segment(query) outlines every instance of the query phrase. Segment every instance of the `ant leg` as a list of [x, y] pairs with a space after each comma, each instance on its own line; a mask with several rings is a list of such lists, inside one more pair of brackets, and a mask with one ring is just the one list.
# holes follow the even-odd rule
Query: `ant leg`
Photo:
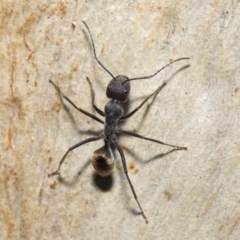
[[128, 131], [122, 130], [118, 130], [119, 133], [121, 133], [132, 136], [142, 139], [158, 143], [164, 145], [172, 147], [176, 149], [177, 150], [187, 150], [187, 147], [182, 147], [174, 145], [168, 144], [158, 140], [145, 137], [141, 135]]
[[103, 124], [104, 122], [102, 120], [88, 112], [76, 106], [68, 97], [63, 94], [58, 86], [51, 80], [48, 81], [52, 84], [53, 84], [53, 85], [61, 96], [66, 100], [76, 109], [80, 112], [93, 119]]
[[68, 154], [68, 153], [86, 143], [99, 140], [102, 136], [102, 133], [100, 136], [96, 137], [92, 137], [82, 141], [79, 143], [69, 148], [67, 152], [64, 155], [59, 163], [58, 169], [50, 174], [48, 174], [48, 177], [52, 177], [51, 176], [59, 174], [59, 171], [62, 164], [65, 160]]
[[130, 186], [135, 199], [138, 205], [142, 215], [146, 223], [148, 223], [147, 217], [145, 215], [139, 202], [135, 191], [130, 179], [128, 175], [128, 171], [127, 169], [125, 157], [122, 149], [118, 143], [116, 138], [115, 140], [112, 140], [113, 143], [117, 149], [121, 157], [123, 167], [125, 175], [126, 175], [128, 181]]
[[153, 96], [158, 94], [160, 90], [162, 90], [165, 85], [166, 87], [166, 82], [164, 82], [160, 87], [146, 98], [139, 106], [129, 113], [121, 117], [120, 120], [122, 120], [130, 117], [138, 111], [148, 100], [150, 98]]
[[90, 87], [92, 100], [92, 105], [95, 110], [102, 116], [105, 117], [105, 113], [101, 110], [95, 105], [95, 94], [92, 87], [92, 84], [88, 77], [86, 77], [86, 79], [88, 82]]

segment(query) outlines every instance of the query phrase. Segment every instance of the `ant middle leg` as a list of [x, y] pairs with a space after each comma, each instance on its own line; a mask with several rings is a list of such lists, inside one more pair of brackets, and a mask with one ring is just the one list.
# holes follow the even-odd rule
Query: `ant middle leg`
[[139, 106], [129, 113], [121, 117], [120, 120], [122, 120], [130, 117], [134, 114], [148, 101], [152, 96], [156, 96], [163, 88], [164, 87], [165, 87], [167, 83], [165, 81], [162, 85], [145, 99], [144, 100]]
[[172, 147], [176, 149], [177, 150], [187, 150], [187, 147], [183, 147], [170, 144], [168, 144], [164, 142], [154, 139], [145, 137], [141, 135], [128, 131], [118, 129], [118, 132], [121, 133], [135, 137], [146, 140], [158, 143], [159, 144], [160, 144]]
[[96, 141], [102, 138], [102, 134], [101, 134], [97, 137], [92, 137], [82, 141], [79, 143], [69, 148], [67, 152], [64, 155], [59, 163], [59, 165], [56, 171], [55, 171], [50, 174], [48, 174], [48, 177], [52, 177], [51, 176], [59, 174], [59, 171], [61, 166], [65, 160], [68, 154], [68, 153], [77, 148], [80, 147], [80, 146], [90, 142]]
[[56, 89], [61, 96], [66, 100], [76, 109], [80, 112], [93, 119], [103, 124], [104, 122], [100, 119], [92, 114], [76, 106], [68, 97], [63, 94], [58, 86], [50, 79], [49, 81]]
[[130, 179], [128, 175], [128, 172], [126, 164], [125, 156], [123, 151], [119, 144], [118, 145], [117, 139], [111, 141], [113, 142], [113, 143], [117, 149], [121, 157], [123, 167], [125, 175], [126, 175], [128, 182], [130, 186], [135, 199], [138, 205], [142, 215], [146, 223], [148, 223], [147, 217], [145, 215], [139, 201], [138, 200], [137, 195], [132, 184]]

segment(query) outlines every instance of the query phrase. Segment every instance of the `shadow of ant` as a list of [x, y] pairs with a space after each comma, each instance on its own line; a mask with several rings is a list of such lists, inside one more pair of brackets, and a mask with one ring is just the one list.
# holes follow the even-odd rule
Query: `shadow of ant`
[[[140, 132], [141, 129], [150, 110], [158, 95], [163, 88], [161, 88], [160, 91], [157, 92], [146, 106], [144, 112], [143, 114], [142, 112], [142, 117], [140, 121], [139, 120], [139, 124], [137, 128], [136, 126], [136, 132]], [[190, 65], [188, 65], [181, 67], [181, 68], [171, 75], [171, 77], [169, 77], [166, 81], [165, 80], [166, 84], [164, 87], [171, 81], [173, 81], [172, 79], [179, 73], [184, 70], [190, 67]], [[145, 96], [140, 97], [143, 98], [145, 98]], [[148, 93], [147, 95], [149, 95]]]
[[111, 173], [110, 175], [106, 176], [101, 176], [98, 174], [94, 172], [92, 176], [92, 182], [97, 189], [103, 191], [101, 192], [106, 192], [110, 190], [110, 188], [111, 190], [114, 184], [113, 174]]
[[[95, 188], [103, 192], [106, 192], [110, 190], [113, 186], [114, 182], [112, 174], [111, 174], [107, 176], [101, 176], [95, 172], [93, 172], [92, 175], [92, 183]], [[81, 176], [86, 170], [89, 165], [91, 165], [91, 161], [89, 159], [78, 172], [71, 180], [67, 180], [66, 178], [62, 177], [60, 173], [59, 172], [57, 180], [58, 178], [59, 183], [67, 187], [73, 187], [79, 184], [80, 178]]]
[[179, 151], [176, 149], [172, 149], [164, 153], [161, 153], [157, 154], [150, 158], [146, 160], [143, 160], [139, 154], [138, 154], [134, 151], [127, 148], [124, 148], [125, 151], [128, 152], [129, 155], [132, 156], [133, 159], [143, 164], [146, 164], [153, 161], [158, 160], [161, 158], [163, 158], [168, 155], [176, 151]]
[[67, 179], [63, 177], [62, 178], [61, 173], [57, 174], [59, 182], [65, 186], [69, 187], [73, 187], [80, 181], [80, 177], [82, 174], [91, 163], [91, 161], [89, 160], [87, 161], [86, 161], [82, 168], [78, 172], [71, 180], [65, 180]]

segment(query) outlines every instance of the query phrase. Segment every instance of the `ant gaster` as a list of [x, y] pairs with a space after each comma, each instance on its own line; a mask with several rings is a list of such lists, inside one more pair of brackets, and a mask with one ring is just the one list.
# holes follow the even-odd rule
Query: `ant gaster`
[[118, 127], [118, 121], [124, 120], [130, 117], [134, 114], [146, 103], [148, 99], [157, 94], [166, 84], [165, 82], [154, 92], [147, 97], [136, 109], [124, 115], [122, 104], [128, 97], [130, 92], [130, 81], [144, 79], [152, 78], [169, 65], [181, 60], [185, 60], [190, 58], [180, 58], [173, 61], [163, 67], [153, 74], [149, 76], [128, 79], [130, 78], [122, 75], [114, 77], [114, 75], [98, 60], [93, 39], [89, 28], [83, 20], [83, 23], [87, 29], [90, 36], [95, 58], [99, 65], [111, 75], [112, 79], [107, 87], [106, 94], [110, 100], [105, 107], [104, 112], [95, 105], [95, 95], [90, 80], [86, 78], [90, 87], [92, 99], [92, 105], [99, 115], [105, 118], [105, 122], [88, 112], [76, 106], [68, 97], [64, 95], [56, 84], [50, 80], [49, 80], [54, 86], [61, 96], [80, 112], [97, 121], [104, 124], [104, 130], [98, 137], [91, 137], [69, 148], [62, 158], [56, 171], [52, 172], [48, 177], [59, 174], [60, 168], [67, 156], [69, 152], [87, 143], [103, 139], [105, 144], [104, 146], [94, 152], [92, 159], [92, 164], [97, 173], [102, 176], [107, 176], [111, 174], [114, 164], [114, 158], [112, 152], [112, 145], [116, 148], [120, 155], [122, 161], [123, 169], [135, 199], [138, 205], [142, 215], [147, 224], [148, 221], [139, 202], [135, 191], [128, 174], [124, 152], [118, 142], [116, 134], [124, 134], [154, 142], [160, 144], [172, 147], [176, 150], [187, 150], [187, 147], [182, 147], [165, 143], [161, 141], [142, 136], [133, 132], [123, 130]]

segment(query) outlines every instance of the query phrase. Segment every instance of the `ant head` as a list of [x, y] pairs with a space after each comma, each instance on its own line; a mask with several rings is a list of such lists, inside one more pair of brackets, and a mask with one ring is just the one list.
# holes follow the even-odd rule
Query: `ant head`
[[109, 83], [107, 87], [106, 94], [108, 98], [112, 98], [121, 101], [125, 101], [127, 98], [130, 92], [130, 82], [128, 81], [129, 79], [128, 77], [121, 75], [112, 79]]
[[109, 176], [112, 172], [114, 166], [114, 162], [111, 157], [111, 155], [107, 146], [107, 145], [104, 146], [96, 150], [93, 154], [92, 160], [92, 164], [97, 174], [104, 177], [105, 176]]

